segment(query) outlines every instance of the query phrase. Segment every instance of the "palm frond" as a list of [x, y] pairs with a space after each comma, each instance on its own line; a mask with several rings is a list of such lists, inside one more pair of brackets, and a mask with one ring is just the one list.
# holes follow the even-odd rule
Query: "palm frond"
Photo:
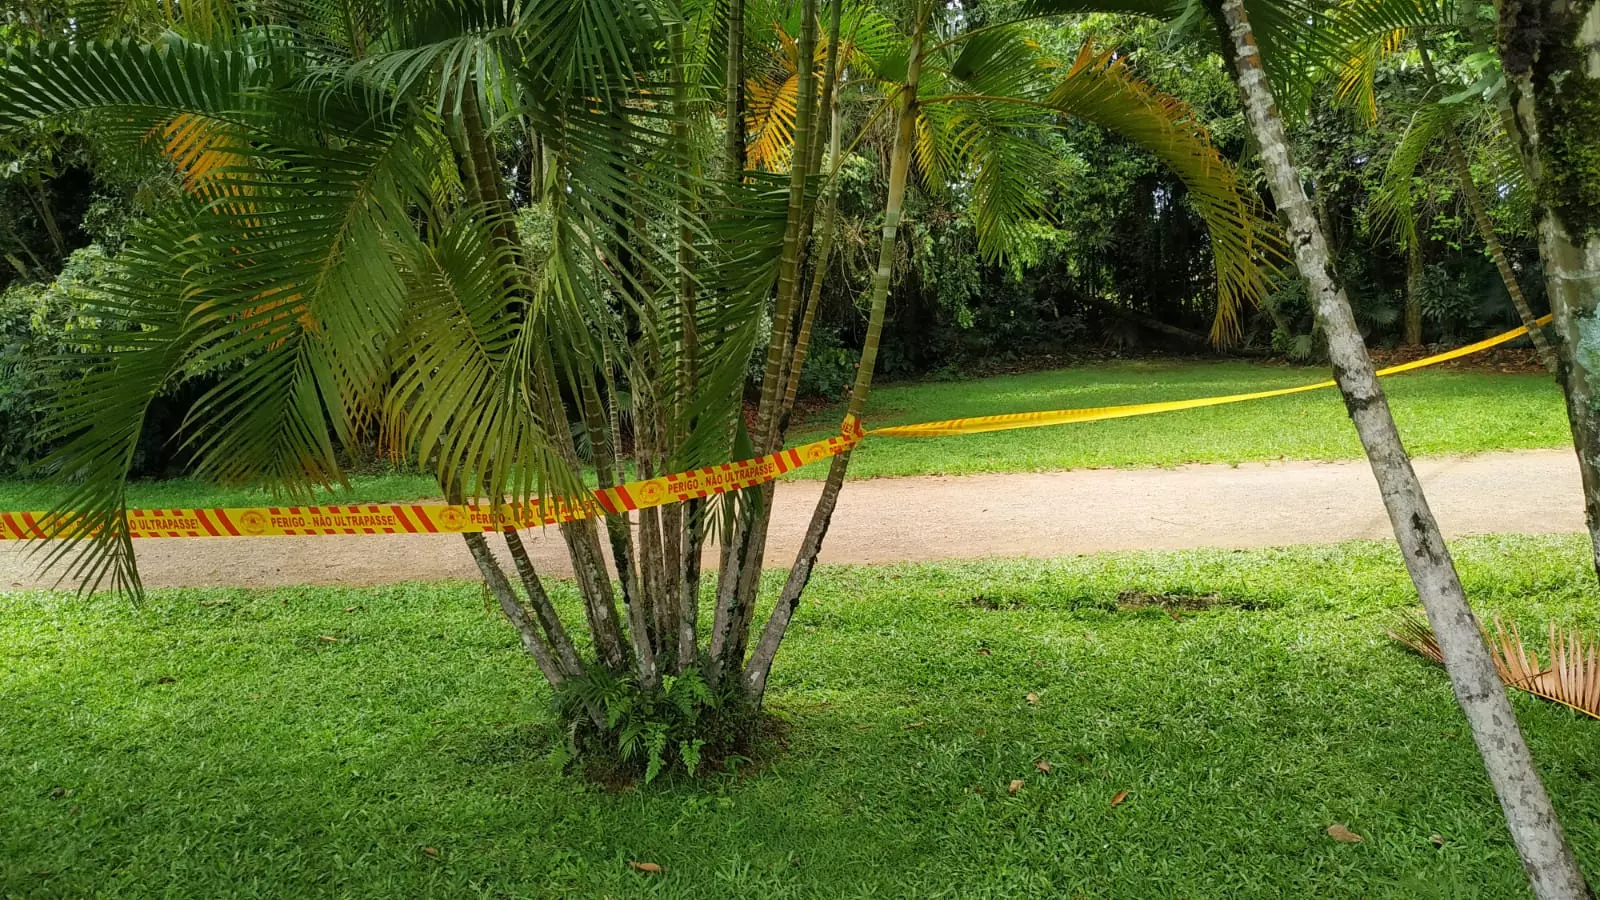
[[1053, 109], [1091, 121], [1120, 134], [1153, 153], [1183, 180], [1195, 209], [1206, 223], [1217, 275], [1218, 308], [1212, 331], [1213, 340], [1227, 340], [1238, 333], [1240, 310], [1257, 303], [1266, 292], [1264, 272], [1270, 262], [1283, 256], [1281, 240], [1273, 224], [1264, 218], [1254, 194], [1239, 179], [1236, 169], [1219, 155], [1206, 130], [1191, 109], [1175, 98], [1160, 93], [1132, 74], [1125, 61], [1086, 43], [1064, 77], [1046, 96], [1043, 102]]
[[[1559, 631], [1553, 623], [1549, 626], [1545, 662], [1527, 646], [1518, 627], [1514, 623], [1508, 628], [1497, 616], [1492, 635], [1487, 627], [1483, 628], [1483, 636], [1502, 681], [1508, 686], [1563, 705], [1592, 718], [1600, 719], [1600, 638], [1587, 638], [1578, 630]], [[1390, 637], [1435, 663], [1443, 665], [1443, 654], [1429, 625], [1415, 615], [1401, 615], [1387, 632]]]
[[1458, 104], [1431, 103], [1420, 107], [1413, 115], [1400, 139], [1391, 153], [1378, 189], [1373, 193], [1371, 204], [1372, 221], [1376, 232], [1390, 234], [1404, 241], [1414, 233], [1416, 217], [1416, 198], [1414, 186], [1417, 171], [1429, 148], [1445, 129], [1453, 127], [1462, 107]]

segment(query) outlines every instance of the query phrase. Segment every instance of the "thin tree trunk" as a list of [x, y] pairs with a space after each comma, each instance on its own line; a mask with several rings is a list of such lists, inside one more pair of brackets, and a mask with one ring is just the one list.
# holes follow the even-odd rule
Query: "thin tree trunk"
[[1343, 290], [1333, 272], [1326, 241], [1291, 157], [1282, 119], [1268, 83], [1243, 0], [1210, 0], [1252, 131], [1256, 134], [1267, 179], [1278, 209], [1287, 219], [1289, 244], [1327, 338], [1335, 379], [1366, 451], [1408, 569], [1439, 641], [1455, 695], [1466, 717], [1536, 894], [1545, 898], [1582, 897], [1588, 892], [1532, 759], [1439, 530], [1402, 443]]
[[[1553, 375], [1557, 372], [1557, 357], [1528, 302], [1496, 232], [1481, 193], [1476, 186], [1464, 148], [1456, 132], [1450, 127], [1444, 135], [1448, 162], [1481, 239], [1495, 265], [1520, 319], [1546, 367]], [[1419, 50], [1425, 76], [1430, 84], [1437, 85], [1439, 81], [1426, 43], [1419, 43]]]
[[725, 176], [730, 183], [739, 181], [746, 166], [744, 36], [745, 0], [729, 0], [727, 10], [724, 86], [725, 98], [725, 145], [724, 154]]
[[[909, 168], [911, 148], [915, 136], [916, 102], [922, 59], [923, 18], [919, 15], [912, 39], [905, 84], [900, 89], [896, 137], [891, 157], [889, 182], [877, 269], [873, 276], [868, 330], [850, 399], [848, 415], [858, 419], [863, 413], [870, 389], [884, 321]], [[747, 695], [758, 704], [763, 696], [773, 662], [817, 561], [847, 471], [850, 453], [842, 453], [834, 459], [796, 559], [745, 672]]]
[[[756, 455], [773, 452], [777, 418], [776, 412], [782, 398], [785, 350], [790, 346], [790, 332], [794, 325], [801, 240], [806, 231], [801, 222], [810, 211], [805, 195], [815, 105], [814, 64], [817, 25], [816, 0], [801, 0], [801, 25], [798, 47], [797, 99], [785, 235], [776, 288], [777, 297], [761, 385], [754, 439]], [[756, 505], [734, 531], [736, 571], [720, 573], [707, 682], [716, 687], [723, 673], [742, 669], [762, 566], [776, 485], [770, 481], [753, 489]]]
[[827, 158], [832, 164], [825, 188], [823, 229], [817, 254], [813, 261], [808, 295], [791, 351], [787, 353], [777, 416], [777, 437], [775, 443], [781, 445], [786, 434], [808, 352], [816, 315], [821, 305], [827, 267], [831, 258], [837, 225], [838, 175], [840, 161], [843, 121], [838, 101], [839, 55], [843, 0], [833, 0], [828, 37], [828, 57], [821, 94], [822, 109], [828, 113], [828, 128], [815, 128], [811, 154], [814, 170], [820, 170], [824, 132], [827, 136]]
[[1422, 288], [1423, 262], [1419, 235], [1416, 228], [1412, 228], [1406, 243], [1407, 257], [1407, 272], [1404, 308], [1404, 341], [1409, 347], [1421, 346], [1423, 330]]
[[569, 675], [579, 675], [582, 671], [582, 664], [569, 636], [534, 567], [520, 536], [515, 529], [507, 529], [503, 534], [509, 552], [534, 612], [564, 671]]
[[1600, 171], [1593, 152], [1595, 135], [1600, 132], [1600, 3], [1576, 4], [1567, 0], [1530, 0], [1525, 3], [1500, 5], [1500, 53], [1511, 97], [1502, 114], [1540, 201], [1536, 211], [1537, 230], [1557, 343], [1558, 371], [1580, 468], [1595, 571], [1600, 578], [1600, 409], [1600, 371], [1585, 348], [1593, 345], [1596, 319], [1600, 316], [1600, 201]]
[[[691, 222], [698, 165], [691, 172], [694, 156], [689, 120], [691, 114], [687, 78], [682, 62], [685, 48], [683, 22], [677, 22], [669, 35], [669, 50], [679, 70], [674, 82], [674, 140], [680, 157], [676, 271], [680, 338], [674, 419], [682, 434], [692, 433], [696, 424], [688, 416], [697, 390], [699, 341], [697, 324], [698, 292], [694, 269], [694, 255]], [[677, 603], [677, 635], [671, 670], [677, 675], [696, 662], [698, 647], [698, 615], [702, 544], [702, 500], [696, 499], [675, 508], [673, 532], [681, 541], [676, 557], [676, 597], [667, 600]]]
[[539, 633], [539, 628], [519, 601], [509, 581], [490, 550], [486, 539], [482, 533], [468, 533], [463, 536], [491, 594], [518, 633], [525, 650], [531, 655], [552, 687], [559, 687], [567, 677]]

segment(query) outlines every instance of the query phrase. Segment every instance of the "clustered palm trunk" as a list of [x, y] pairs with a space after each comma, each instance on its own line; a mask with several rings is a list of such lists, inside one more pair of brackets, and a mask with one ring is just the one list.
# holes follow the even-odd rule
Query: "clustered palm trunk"
[[[721, 731], [735, 741], [745, 736], [763, 697], [773, 662], [816, 560], [849, 463], [848, 453], [836, 456], [802, 546], [774, 610], [762, 626], [754, 622], [775, 492], [771, 481], [733, 495], [642, 510], [635, 514], [598, 514], [562, 527], [600, 669], [583, 664], [515, 530], [503, 534], [517, 577], [509, 578], [482, 534], [465, 538], [489, 590], [550, 683], [576, 699], [572, 706], [604, 733], [672, 725], [617, 719], [606, 706], [618, 697], [634, 705], [687, 680], [698, 684], [692, 717], [711, 708], [734, 726]], [[702, 283], [693, 229], [707, 206], [702, 180], [681, 169], [678, 178], [675, 272], [655, 288], [673, 295], [666, 305], [638, 295], [631, 306], [633, 339], [626, 371], [610, 360], [574, 379], [583, 433], [601, 489], [623, 482], [628, 462], [641, 480], [678, 471], [695, 427], [699, 373], [697, 306]], [[836, 191], [829, 185], [820, 204], [815, 190], [825, 147], [836, 162], [841, 142], [837, 84], [842, 54], [829, 51], [819, 92], [811, 67], [801, 67], [781, 245], [776, 264], [773, 323], [768, 334], [760, 397], [744, 455], [761, 456], [782, 447], [819, 304], [836, 215]], [[896, 87], [896, 127], [878, 270], [873, 280], [865, 348], [850, 399], [851, 415], [860, 416], [869, 391], [885, 315], [897, 230], [905, 195], [916, 103], [921, 26], [912, 34], [912, 58], [904, 83]], [[465, 117], [464, 182], [495, 186], [492, 142], [471, 113]], [[730, 90], [725, 100], [733, 123], [722, 161], [724, 172], [743, 172], [742, 91]], [[701, 622], [701, 557], [707, 537], [721, 537], [720, 563], [711, 597], [712, 620]], [[672, 136], [680, 160], [692, 159], [688, 90], [679, 76], [672, 97], [677, 116]], [[679, 743], [649, 748], [652, 766], [676, 752], [690, 768], [701, 750], [692, 731], [668, 736]], [[819, 20], [815, 0], [804, 0], [799, 41], [801, 60], [814, 58]], [[564, 419], [558, 380], [553, 373], [536, 381], [545, 391], [539, 402], [554, 420]], [[582, 474], [577, 441], [555, 433], [574, 480]], [[619, 276], [618, 283], [645, 295], [650, 276], [639, 269]], [[668, 44], [674, 60], [686, 58], [682, 23], [670, 26]], [[839, 47], [841, 4], [835, 0], [829, 18], [828, 45]], [[743, 46], [737, 8], [727, 24], [729, 47]], [[626, 268], [628, 248], [614, 245], [605, 263]], [[625, 461], [621, 411], [626, 406], [633, 455]], [[808, 261], [806, 251], [820, 217], [817, 259]], [[722, 438], [731, 441], [743, 425], [736, 421], [724, 425]], [[611, 552], [608, 572], [600, 550], [602, 528]], [[624, 612], [616, 612], [613, 579], [620, 589]], [[732, 79], [743, 65], [731, 57], [726, 66]], [[662, 321], [662, 309], [676, 310], [675, 322]], [[504, 206], [508, 198], [491, 195], [486, 204]], [[737, 454], [738, 441], [721, 452]]]
[[1345, 294], [1336, 278], [1326, 239], [1291, 156], [1285, 129], [1267, 76], [1244, 0], [1208, 0], [1256, 143], [1271, 194], [1285, 222], [1295, 265], [1306, 283], [1316, 317], [1325, 333], [1336, 382], [1369, 460], [1409, 572], [1439, 643], [1456, 698], [1466, 717], [1531, 882], [1539, 897], [1585, 897], [1587, 888], [1538, 773], [1437, 524], [1403, 445]]

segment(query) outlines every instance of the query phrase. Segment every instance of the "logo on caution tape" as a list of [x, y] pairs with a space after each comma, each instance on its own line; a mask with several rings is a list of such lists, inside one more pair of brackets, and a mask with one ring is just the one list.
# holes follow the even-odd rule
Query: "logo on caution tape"
[[467, 514], [459, 506], [447, 506], [442, 509], [436, 517], [441, 528], [448, 531], [457, 531], [463, 529], [467, 522]]
[[252, 509], [246, 511], [239, 516], [239, 527], [241, 532], [246, 535], [261, 535], [267, 532], [269, 522], [267, 516], [259, 510]]
[[640, 484], [636, 493], [642, 505], [651, 506], [658, 504], [665, 498], [666, 490], [660, 480], [653, 479]]

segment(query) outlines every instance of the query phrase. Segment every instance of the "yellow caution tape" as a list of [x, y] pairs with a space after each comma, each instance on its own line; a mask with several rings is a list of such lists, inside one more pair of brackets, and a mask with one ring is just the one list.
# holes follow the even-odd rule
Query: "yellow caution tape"
[[[837, 435], [759, 457], [600, 489], [583, 498], [542, 500], [520, 505], [374, 504], [336, 506], [128, 510], [127, 517], [131, 537], [232, 537], [479, 532], [526, 528], [578, 520], [599, 513], [617, 514], [734, 491], [772, 481], [789, 471], [846, 452], [868, 436], [923, 438], [1050, 426], [1161, 413], [1277, 397], [1334, 387], [1334, 380], [1286, 388], [1189, 400], [972, 417], [864, 430], [858, 420], [847, 415]], [[72, 517], [39, 512], [0, 512], [0, 540], [45, 539], [78, 533]], [[1527, 329], [1520, 327], [1483, 341], [1376, 372], [1380, 376], [1394, 375], [1468, 356], [1521, 337]], [[1552, 317], [1546, 316], [1536, 324], [1546, 325]]]
[[[937, 437], [1087, 422], [1184, 410], [1277, 397], [1335, 387], [1336, 381], [1328, 380], [1316, 383], [1265, 391], [1192, 399], [1106, 407], [1069, 409], [963, 418], [880, 428], [867, 431], [868, 436], [897, 437]], [[1404, 373], [1471, 355], [1518, 338], [1526, 333], [1526, 327], [1519, 327], [1495, 337], [1411, 362], [1384, 368], [1375, 373], [1381, 377]], [[1536, 322], [1540, 325], [1547, 324], [1552, 318], [1547, 315]]]

